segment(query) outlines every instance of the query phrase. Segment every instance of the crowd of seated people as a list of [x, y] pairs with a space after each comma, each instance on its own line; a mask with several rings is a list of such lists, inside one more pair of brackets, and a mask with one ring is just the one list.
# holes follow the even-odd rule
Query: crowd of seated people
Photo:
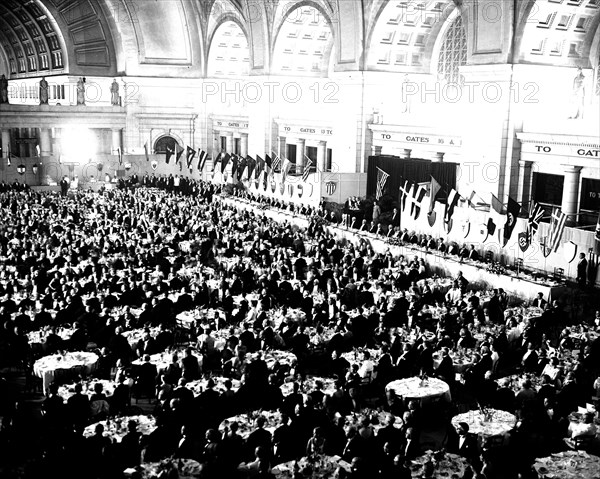
[[[465, 423], [455, 430], [448, 423], [457, 406], [431, 414], [418, 403], [402, 401], [384, 388], [393, 379], [422, 375], [441, 378], [449, 384], [454, 398], [470, 398], [471, 403], [514, 412], [519, 419], [511, 442], [518, 447], [537, 437], [541, 441], [509, 472], [528, 474], [533, 454], [568, 447], [569, 415], [594, 397], [599, 368], [597, 335], [573, 339], [566, 315], [558, 303], [544, 304], [542, 317], [531, 317], [509, 306], [509, 299], [500, 289], [476, 294], [462, 274], [450, 281], [449, 289], [433, 280], [425, 259], [376, 253], [364, 239], [354, 243], [339, 239], [315, 218], [308, 231], [220, 202], [218, 188], [207, 182], [189, 182], [184, 192], [157, 182], [156, 187], [109, 190], [99, 193], [76, 191], [65, 197], [44, 193], [5, 191], [0, 194], [0, 281], [1, 363], [23, 367], [29, 375], [39, 355], [67, 351], [95, 350], [100, 358], [92, 377], [115, 382], [115, 390], [109, 397], [97, 384], [91, 396], [82, 393], [80, 385], [66, 402], [54, 382], [45, 392], [42, 424], [33, 431], [24, 403], [18, 396], [4, 405], [1, 435], [2, 450], [27, 464], [25, 477], [37, 477], [55, 471], [63, 477], [120, 477], [125, 468], [174, 456], [198, 460], [203, 466], [203, 477], [268, 477], [271, 466], [317, 451], [340, 456], [353, 466], [349, 477], [410, 477], [406, 462], [422, 454], [421, 433], [431, 417], [448, 418], [446, 447], [469, 460], [470, 474], [493, 479], [496, 465], [488, 446], [477, 442]], [[82, 428], [103, 418], [137, 412], [136, 401], [151, 400], [158, 426], [150, 435], [141, 435], [131, 422], [127, 438], [116, 444], [107, 438], [101, 423], [93, 436], [83, 439]], [[258, 418], [251, 434], [243, 440], [234, 421], [225, 431], [218, 430], [222, 419], [260, 409], [281, 411], [282, 423], [272, 434]], [[345, 427], [341, 417], [361, 413], [368, 404], [401, 418], [402, 428], [391, 424], [375, 432], [368, 415], [359, 427]], [[304, 393], [296, 385], [289, 396], [282, 396], [281, 384], [308, 375], [335, 378], [334, 391], [325, 395], [319, 385]], [[297, 363], [268, 365], [260, 354], [276, 349], [294, 352]], [[218, 390], [211, 378], [198, 396], [186, 385], [212, 375], [228, 376], [224, 390]], [[194, 309], [219, 311], [218, 319], [201, 316], [193, 324], [182, 326], [177, 317]], [[376, 360], [366, 351], [359, 365], [344, 358], [342, 354], [364, 348], [379, 351]], [[49, 331], [40, 350], [29, 344], [27, 333], [44, 328]], [[164, 352], [172, 357], [167, 367], [159, 371], [150, 356]], [[457, 377], [453, 357], [468, 357], [469, 366]], [[140, 340], [131, 345], [123, 334], [134, 329], [145, 330]], [[232, 328], [222, 348], [216, 348], [215, 332]], [[317, 337], [330, 330], [333, 334], [316, 349], [307, 330]], [[67, 340], [60, 337], [57, 329], [68, 326], [74, 330]], [[285, 319], [276, 325], [269, 313], [277, 310]], [[300, 311], [302, 320], [291, 320], [291, 311]], [[593, 427], [576, 427], [591, 436]]]

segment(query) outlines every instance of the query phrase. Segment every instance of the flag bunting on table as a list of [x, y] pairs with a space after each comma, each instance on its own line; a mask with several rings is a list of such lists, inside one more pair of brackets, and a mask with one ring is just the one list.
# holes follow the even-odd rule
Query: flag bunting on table
[[198, 157], [198, 161], [197, 168], [199, 171], [201, 173], [205, 165], [207, 157], [207, 153], [203, 150], [202, 149]]
[[383, 194], [384, 188], [386, 183], [389, 176], [390, 175], [378, 167], [377, 168], [377, 176], [376, 195], [376, 199], [379, 200]]
[[503, 229], [503, 238], [504, 236], [503, 248], [507, 244], [511, 236], [517, 221], [518, 216], [521, 210], [521, 205], [509, 196], [506, 216], [507, 216], [506, 222]]
[[558, 208], [552, 215], [551, 219], [549, 235], [549, 242], [546, 243], [550, 248], [550, 252], [556, 252], [560, 244], [567, 218], [567, 216]]
[[414, 182], [413, 188], [413, 192], [411, 198], [410, 197], [411, 203], [411, 210], [410, 214], [417, 220], [420, 214], [421, 209], [423, 200], [426, 194], [427, 190], [425, 186]]
[[187, 145], [186, 152], [186, 164], [188, 169], [192, 169], [192, 162], [197, 152], [197, 151], [192, 148], [188, 146]]
[[302, 174], [302, 181], [305, 182], [306, 182], [310, 173], [311, 168], [313, 163], [311, 159], [308, 157], [306, 157], [307, 162], [306, 162], [303, 173]]

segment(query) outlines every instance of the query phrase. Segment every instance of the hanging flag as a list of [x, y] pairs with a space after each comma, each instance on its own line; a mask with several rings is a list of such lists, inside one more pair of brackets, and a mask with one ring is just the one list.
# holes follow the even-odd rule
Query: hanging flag
[[265, 156], [265, 163], [266, 167], [265, 170], [267, 174], [267, 175], [271, 175], [273, 170], [272, 165], [273, 162], [271, 157], [267, 154]]
[[490, 210], [490, 214], [488, 222], [488, 231], [494, 231], [490, 235], [497, 230], [497, 228], [500, 223], [500, 217], [505, 214], [502, 202], [492, 193], [491, 194]]
[[192, 148], [188, 146], [187, 145], [186, 152], [186, 162], [187, 168], [191, 169], [192, 167], [191, 165], [194, 158], [197, 152], [197, 151]]
[[231, 155], [227, 153], [225, 153], [221, 158], [221, 173], [224, 173], [227, 166], [231, 158]]
[[306, 157], [307, 161], [305, 165], [304, 170], [302, 174], [302, 182], [306, 182], [310, 173], [310, 169], [311, 169], [313, 163], [311, 159], [308, 157]]
[[251, 181], [253, 177], [257, 163], [258, 162], [249, 155], [247, 157], [247, 162], [248, 180]]
[[527, 230], [518, 234], [518, 240], [519, 248], [520, 248], [522, 252], [526, 252], [529, 247], [531, 243], [531, 239], [530, 232]]
[[377, 168], [377, 176], [376, 195], [376, 199], [379, 200], [383, 194], [384, 188], [386, 183], [389, 176], [390, 175], [378, 167]]
[[234, 154], [232, 154], [231, 157], [232, 168], [231, 169], [232, 176], [235, 180], [236, 177], [236, 173], [238, 168], [239, 163], [239, 159], [238, 155]]
[[285, 160], [284, 158], [283, 165], [281, 170], [282, 176], [281, 182], [282, 186], [285, 182], [287, 176], [292, 166], [292, 164], [290, 160], [286, 158]]
[[507, 217], [506, 222], [503, 229], [503, 235], [504, 237], [503, 246], [504, 248], [509, 241], [517, 221], [518, 216], [521, 210], [521, 205], [509, 196], [507, 210]]
[[[474, 209], [476, 210], [480, 210], [484, 208], [488, 208], [490, 205], [486, 203], [481, 198], [476, 192], [474, 189], [466, 200], [468, 204], [469, 207]], [[473, 201], [476, 199], [478, 201]]]
[[532, 202], [530, 209], [527, 227], [530, 235], [530, 240], [533, 240], [533, 236], [534, 236], [538, 229], [539, 223], [543, 217], [544, 213], [544, 209], [536, 202]]
[[201, 150], [200, 155], [199, 153], [197, 168], [199, 172], [203, 172], [202, 171], [205, 165], [207, 157], [207, 153], [203, 150]]
[[453, 187], [448, 197], [447, 202], [445, 207], [444, 218], [444, 222], [447, 228], [448, 233], [452, 228], [452, 218], [455, 208], [458, 203], [460, 196], [456, 190]]
[[246, 158], [242, 158], [239, 162], [238, 167], [238, 171], [237, 180], [240, 181], [241, 181], [245, 170], [247, 165], [247, 160]]
[[176, 165], [179, 164], [181, 157], [181, 156], [184, 151], [184, 149], [179, 146], [178, 143], [175, 143], [174, 148], [175, 146], [175, 153], [176, 159], [175, 163]]
[[399, 201], [401, 208], [402, 211], [404, 211], [406, 207], [407, 198], [410, 197], [411, 185], [411, 184], [409, 180], [405, 180], [404, 184], [400, 189], [400, 195]]
[[[263, 171], [265, 169], [266, 161], [261, 158], [261, 157], [257, 155], [255, 171], [255, 178], [258, 179], [260, 178], [260, 175]], [[266, 157], [267, 158], [271, 161], [269, 156], [267, 154]]]
[[[144, 149], [146, 161], [149, 161], [148, 145], [147, 141], [144, 145]], [[117, 149], [120, 150], [120, 147]]]
[[440, 191], [441, 187], [440, 183], [431, 175], [430, 194], [430, 203], [428, 213], [428, 222], [431, 228], [433, 227], [436, 221], [435, 204]]
[[549, 246], [551, 253], [552, 251], [556, 252], [560, 244], [564, 229], [567, 217], [560, 209], [557, 209], [552, 215], [551, 219], [549, 237], [548, 235], [549, 241], [546, 246]]
[[[170, 163], [170, 160], [172, 156], [174, 153], [174, 149], [173, 149], [167, 145], [165, 155], [165, 163], [168, 164]], [[145, 147], [146, 149], [146, 144]]]
[[278, 155], [274, 154], [271, 167], [272, 171], [271, 173], [273, 173], [277, 171], [280, 168], [281, 164], [281, 159]]
[[122, 164], [122, 152], [120, 147], [118, 147], [117, 150], [118, 159], [120, 167]]
[[217, 156], [217, 157], [213, 162], [213, 166], [212, 170], [214, 173], [216, 169], [216, 165], [221, 161], [222, 153], [220, 152]]
[[421, 206], [427, 190], [425, 186], [415, 183], [413, 186], [413, 192], [411, 198], [410, 197], [411, 203], [411, 210], [410, 214], [417, 220], [420, 214]]

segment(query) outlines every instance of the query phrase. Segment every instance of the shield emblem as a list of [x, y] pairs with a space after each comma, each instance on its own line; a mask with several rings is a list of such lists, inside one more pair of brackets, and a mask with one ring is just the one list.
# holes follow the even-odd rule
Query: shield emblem
[[573, 241], [569, 241], [563, 245], [563, 253], [565, 260], [569, 263], [571, 263], [575, 258], [577, 254], [578, 247], [577, 246]]
[[326, 184], [326, 191], [329, 196], [333, 195], [335, 193], [337, 185], [337, 183], [332, 181], [328, 181]]
[[285, 191], [285, 185], [284, 183], [280, 183], [280, 186], [279, 191], [281, 195], [284, 195]]
[[294, 190], [294, 186], [292, 184], [288, 184], [288, 193], [291, 198], [293, 195]]
[[276, 189], [276, 185], [275, 181], [271, 181], [271, 189], [272, 193], [275, 193]]
[[314, 187], [312, 183], [308, 184], [306, 184], [305, 187], [307, 192], [307, 196], [310, 197], [312, 196], [314, 189]]
[[526, 251], [529, 247], [531, 243], [530, 238], [530, 236], [528, 232], [523, 232], [518, 235], [518, 240], [519, 248], [520, 248], [522, 252], [527, 252]]
[[428, 222], [431, 228], [432, 227], [433, 227], [436, 221], [436, 215], [435, 211], [433, 211], [427, 215]]
[[303, 187], [302, 185], [298, 185], [296, 189], [297, 189], [298, 197], [301, 198], [302, 198], [303, 194]]
[[158, 165], [158, 161], [156, 160], [152, 160], [151, 163], [151, 167], [154, 172], [156, 170]]
[[258, 179], [255, 179], [254, 184], [254, 185], [257, 190], [259, 189], [259, 185], [260, 183]]

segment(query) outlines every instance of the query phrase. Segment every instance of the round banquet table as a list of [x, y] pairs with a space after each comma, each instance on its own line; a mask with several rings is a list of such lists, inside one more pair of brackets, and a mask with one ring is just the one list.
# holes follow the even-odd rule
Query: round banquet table
[[335, 390], [335, 379], [331, 378], [318, 377], [314, 376], [307, 376], [304, 380], [292, 381], [286, 382], [280, 386], [283, 396], [289, 396], [293, 391], [293, 387], [294, 383], [300, 383], [300, 392], [306, 394], [310, 393], [316, 389], [316, 382], [319, 381], [324, 385], [320, 390], [327, 395], [331, 395]]
[[[168, 352], [164, 352], [150, 355], [150, 363], [156, 365], [158, 372], [164, 371], [171, 363], [174, 352]], [[192, 353], [198, 360], [200, 368], [202, 368], [203, 362], [203, 357], [198, 351], [193, 351]], [[141, 366], [144, 362], [144, 358], [140, 358], [132, 362], [132, 365]], [[182, 351], [177, 351], [178, 360], [181, 360], [186, 354]]]
[[271, 473], [278, 479], [294, 479], [294, 466], [297, 465], [301, 478], [311, 479], [315, 477], [322, 479], [330, 479], [334, 477], [339, 466], [349, 473], [352, 470], [350, 464], [343, 460], [338, 456], [326, 456], [324, 455], [313, 458], [303, 457], [297, 461], [291, 461], [279, 464], [273, 467]]
[[297, 361], [296, 355], [287, 351], [277, 350], [266, 351], [262, 350], [254, 353], [248, 353], [245, 357], [245, 362], [248, 363], [257, 359], [260, 357], [265, 361], [269, 369], [274, 369], [276, 361], [282, 366], [293, 367]]
[[[50, 333], [50, 329], [39, 329], [41, 330], [32, 331], [27, 334], [28, 342], [30, 345], [37, 344], [42, 344]], [[68, 341], [71, 337], [75, 330], [74, 328], [67, 328], [61, 327], [56, 329], [56, 334], [64, 341]]]
[[[146, 329], [140, 328], [126, 331], [125, 330], [122, 334], [127, 340], [132, 347], [138, 344], [138, 343], [143, 337], [146, 331]], [[147, 329], [152, 338], [156, 338], [160, 332], [160, 328], [156, 327]]]
[[[82, 394], [85, 394], [90, 397], [95, 393], [94, 388], [95, 384], [99, 383], [102, 384], [103, 388], [102, 392], [108, 397], [112, 396], [116, 387], [115, 381], [104, 380], [100, 379], [93, 379], [95, 380], [86, 381], [82, 382]], [[75, 382], [74, 384], [64, 385], [59, 387], [58, 394], [65, 402], [71, 397], [75, 394]]]
[[374, 432], [377, 433], [379, 429], [388, 425], [392, 416], [394, 417], [393, 427], [400, 428], [404, 425], [402, 418], [383, 411], [375, 411], [371, 413], [365, 410], [356, 415], [349, 415], [345, 417], [345, 426], [352, 426], [359, 430], [362, 426], [363, 421], [367, 418]]
[[[364, 350], [354, 350], [350, 352], [342, 353], [341, 356], [345, 359], [351, 364], [356, 363], [360, 366], [365, 359], [364, 354]], [[370, 355], [370, 359], [375, 365], [381, 357], [382, 353], [380, 349], [366, 349]]]
[[[464, 372], [475, 364], [474, 357], [473, 359], [474, 350], [468, 350], [463, 353], [456, 352], [450, 351], [449, 355], [452, 361], [454, 370], [457, 373], [462, 373]], [[434, 367], [437, 368], [441, 364], [442, 358], [441, 352], [437, 351], [433, 354]]]
[[[225, 381], [229, 379], [232, 383], [232, 389], [235, 393], [240, 387], [242, 383], [236, 379], [231, 379], [224, 377], [211, 377], [215, 383], [215, 390], [222, 392], [226, 391]], [[197, 396], [204, 392], [207, 388], [208, 379], [203, 378], [199, 380], [190, 381], [185, 384], [185, 387], [189, 389]]]
[[533, 466], [539, 477], [547, 479], [598, 479], [600, 472], [600, 457], [588, 454], [584, 451], [565, 451], [546, 457], [537, 459]]
[[34, 364], [33, 369], [36, 376], [42, 378], [44, 391], [46, 391], [48, 387], [56, 378], [60, 371], [75, 369], [81, 369], [82, 374], [89, 374], [94, 369], [99, 358], [95, 353], [87, 352], [69, 352], [64, 355], [60, 354], [51, 355], [40, 358]]
[[137, 431], [143, 435], [150, 435], [156, 428], [156, 420], [152, 416], [140, 415], [135, 416], [125, 416], [97, 422], [87, 426], [84, 430], [83, 434], [85, 438], [89, 438], [95, 434], [95, 428], [97, 424], [102, 424], [104, 427], [104, 436], [110, 438], [112, 442], [120, 442], [128, 432], [128, 421], [135, 421], [137, 424]]
[[411, 477], [416, 478], [422, 478], [424, 473], [424, 465], [429, 460], [433, 461], [434, 469], [434, 473], [432, 477], [437, 478], [459, 479], [463, 477], [468, 466], [467, 460], [463, 457], [450, 453], [445, 453], [439, 456], [435, 453], [428, 451], [425, 455], [418, 457], [410, 462]]
[[180, 479], [188, 479], [200, 477], [202, 473], [202, 466], [197, 461], [190, 459], [181, 459], [165, 459], [159, 462], [148, 463], [144, 463], [134, 468], [129, 468], [124, 471], [124, 475], [127, 477], [141, 477], [141, 479], [152, 479], [157, 477], [164, 471], [169, 471], [175, 468], [178, 474], [177, 477]]
[[224, 433], [227, 426], [227, 429], [232, 422], [236, 422], [239, 427], [237, 432], [245, 441], [256, 428], [256, 419], [260, 416], [265, 417], [266, 421], [264, 428], [272, 434], [281, 424], [281, 413], [277, 411], [256, 411], [249, 414], [242, 414], [228, 418], [222, 421], [219, 427], [219, 432]]
[[401, 379], [390, 382], [386, 387], [386, 391], [392, 391], [398, 396], [404, 399], [417, 399], [421, 400], [439, 397], [443, 397], [449, 401], [451, 400], [450, 389], [448, 383], [436, 378], [429, 378], [423, 383], [419, 377], [413, 377], [411, 378]]
[[456, 428], [460, 422], [466, 422], [469, 426], [469, 432], [484, 437], [503, 436], [513, 429], [517, 421], [516, 416], [508, 412], [494, 409], [488, 409], [489, 417], [486, 419], [483, 413], [479, 410], [472, 410], [453, 417], [451, 421], [452, 425]]

